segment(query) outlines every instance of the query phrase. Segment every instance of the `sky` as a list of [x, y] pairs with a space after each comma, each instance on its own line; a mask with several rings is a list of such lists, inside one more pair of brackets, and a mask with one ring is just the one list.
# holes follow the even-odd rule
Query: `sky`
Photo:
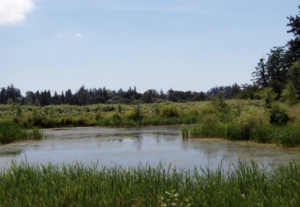
[[285, 45], [293, 36], [287, 33], [288, 16], [299, 15], [299, 0], [0, 0], [0, 87], [6, 87], [12, 84], [21, 90], [23, 95], [28, 91], [41, 91], [48, 90], [60, 92], [70, 89], [75, 92], [83, 85], [87, 88], [101, 88], [105, 87], [112, 90], [127, 89], [135, 86], [138, 92], [143, 92], [149, 89], [163, 90], [165, 92], [170, 89], [185, 91], [208, 91], [211, 87], [246, 83], [251, 84], [251, 74], [254, 70], [260, 58], [265, 57], [272, 47]]

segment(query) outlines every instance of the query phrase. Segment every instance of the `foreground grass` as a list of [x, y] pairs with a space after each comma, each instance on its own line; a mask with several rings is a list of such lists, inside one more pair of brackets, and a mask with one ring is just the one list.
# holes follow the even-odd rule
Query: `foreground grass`
[[261, 168], [253, 162], [249, 165], [241, 161], [237, 166], [225, 173], [220, 168], [214, 171], [207, 169], [188, 171], [190, 170], [178, 170], [161, 165], [157, 167], [143, 166], [126, 168], [118, 167], [97, 169], [97, 165], [88, 167], [81, 164], [65, 165], [46, 165], [12, 164], [9, 169], [0, 173], [0, 206], [115, 206], [129, 207], [136, 206], [227, 206], [299, 206], [300, 192], [299, 188], [300, 180], [300, 165], [293, 163], [265, 168]]

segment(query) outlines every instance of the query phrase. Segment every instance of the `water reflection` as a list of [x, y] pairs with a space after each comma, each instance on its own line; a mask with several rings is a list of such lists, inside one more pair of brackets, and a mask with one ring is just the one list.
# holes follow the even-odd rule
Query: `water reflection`
[[21, 150], [17, 150], [15, 151], [0, 151], [0, 157], [5, 156], [10, 156], [14, 157], [21, 154], [23, 152]]
[[134, 139], [133, 144], [133, 145], [137, 150], [141, 150], [143, 145], [143, 141], [144, 137], [141, 135], [142, 136], [138, 136], [138, 137]]
[[17, 161], [24, 160], [26, 154], [27, 162], [54, 163], [72, 163], [76, 161], [85, 163], [98, 162], [100, 166], [112, 166], [116, 165], [129, 166], [135, 166], [141, 163], [146, 164], [157, 165], [160, 161], [167, 164], [171, 163], [181, 168], [192, 168], [196, 166], [216, 168], [222, 161], [224, 166], [230, 163], [236, 164], [241, 159], [247, 160], [252, 159], [260, 164], [279, 163], [286, 163], [291, 160], [300, 161], [300, 152], [299, 148], [280, 148], [275, 146], [258, 144], [246, 142], [235, 142], [219, 139], [182, 139], [179, 132], [178, 127], [157, 127], [125, 128], [73, 128], [61, 130], [52, 129], [44, 130], [48, 138], [38, 141], [28, 141], [9, 144], [0, 146], [0, 167], [3, 167], [13, 159]]

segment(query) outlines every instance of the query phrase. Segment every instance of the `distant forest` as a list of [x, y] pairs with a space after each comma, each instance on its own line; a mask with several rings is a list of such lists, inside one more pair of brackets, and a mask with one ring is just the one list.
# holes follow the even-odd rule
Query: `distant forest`
[[144, 103], [148, 103], [168, 101], [177, 102], [204, 101], [216, 95], [221, 92], [228, 98], [232, 97], [240, 92], [240, 87], [236, 84], [232, 85], [234, 86], [218, 87], [213, 88], [207, 92], [193, 92], [189, 91], [185, 92], [181, 91], [169, 90], [165, 93], [161, 90], [159, 93], [157, 90], [151, 89], [143, 93], [138, 93], [135, 87], [132, 90], [131, 86], [128, 90], [119, 89], [118, 91], [106, 89], [105, 87], [96, 89], [87, 89], [83, 86], [73, 94], [70, 89], [65, 92], [51, 94], [50, 90], [46, 91], [35, 91], [37, 92], [27, 91], [25, 97], [21, 95], [21, 90], [11, 85], [5, 88], [1, 88], [0, 95], [0, 104], [6, 104], [19, 103], [22, 105], [33, 105], [37, 106], [56, 105], [66, 104], [73, 105], [81, 105], [105, 103], [108, 104], [121, 104]]
[[127, 90], [119, 89], [118, 91], [106, 89], [105, 87], [96, 89], [86, 89], [83, 85], [74, 94], [70, 89], [64, 92], [51, 94], [51, 91], [27, 91], [24, 98], [19, 89], [12, 85], [1, 88], [0, 95], [0, 104], [9, 104], [18, 103], [22, 105], [34, 105], [39, 106], [67, 104], [72, 105], [77, 105], [98, 104], [100, 103], [113, 104], [149, 103], [166, 101], [179, 102], [202, 101], [209, 100], [221, 93], [225, 98], [250, 99], [260, 99], [262, 95], [268, 96], [272, 95], [273, 99], [292, 100], [297, 100], [300, 96], [300, 16], [299, 15], [287, 17], [288, 21], [287, 25], [289, 28], [287, 32], [292, 34], [293, 38], [287, 42], [285, 46], [277, 46], [271, 49], [266, 58], [261, 58], [252, 74], [252, 80], [253, 84], [245, 84], [240, 86], [235, 83], [231, 86], [221, 86], [215, 87], [206, 92], [178, 91], [170, 89], [166, 93], [152, 89], [142, 93], [137, 92], [135, 87]]

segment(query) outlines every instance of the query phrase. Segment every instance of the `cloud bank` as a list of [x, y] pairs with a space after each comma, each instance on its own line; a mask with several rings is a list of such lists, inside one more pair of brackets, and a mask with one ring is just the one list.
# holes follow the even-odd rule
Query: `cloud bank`
[[26, 19], [25, 15], [29, 12], [33, 10], [35, 6], [33, 0], [0, 0], [0, 25], [16, 24]]

